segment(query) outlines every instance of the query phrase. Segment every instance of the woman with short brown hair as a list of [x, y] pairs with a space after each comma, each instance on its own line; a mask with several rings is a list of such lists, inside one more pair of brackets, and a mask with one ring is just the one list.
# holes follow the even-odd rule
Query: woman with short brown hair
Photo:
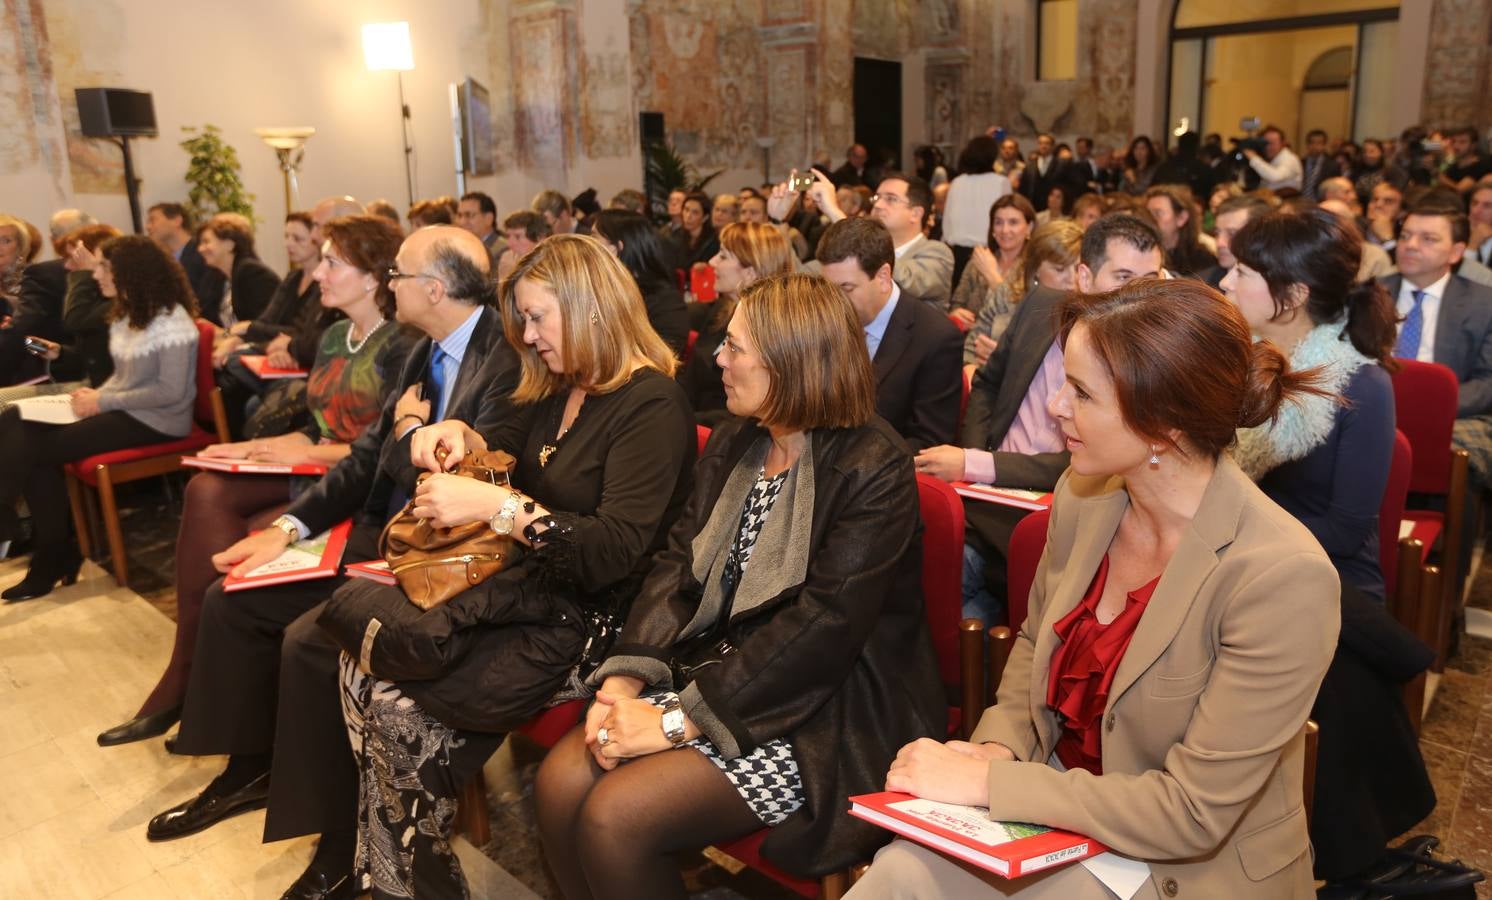
[[741, 417], [717, 428], [695, 469], [695, 487], [684, 514], [653, 564], [612, 655], [589, 679], [599, 690], [583, 724], [560, 741], [545, 760], [536, 783], [538, 820], [551, 870], [568, 898], [681, 897], [685, 894], [671, 853], [742, 836], [766, 825], [774, 828], [762, 847], [767, 858], [794, 874], [813, 876], [847, 866], [872, 851], [878, 835], [846, 816], [844, 796], [878, 788], [881, 773], [901, 741], [943, 731], [944, 705], [921, 601], [916, 479], [901, 438], [874, 414], [875, 384], [862, 330], [849, 302], [837, 288], [815, 275], [784, 275], [757, 281], [742, 294], [718, 354], [731, 413]]
[[238, 322], [254, 320], [264, 311], [280, 284], [280, 277], [259, 259], [255, 247], [253, 223], [239, 213], [218, 213], [208, 220], [198, 232], [198, 248], [206, 265], [220, 273], [225, 278], [221, 296], [212, 307], [202, 309], [203, 316], [225, 331]]

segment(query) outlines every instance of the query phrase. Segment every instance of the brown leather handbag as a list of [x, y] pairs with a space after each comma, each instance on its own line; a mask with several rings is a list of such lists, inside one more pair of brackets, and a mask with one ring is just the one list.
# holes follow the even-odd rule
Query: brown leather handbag
[[[449, 528], [438, 527], [413, 515], [413, 498], [385, 527], [380, 537], [379, 548], [399, 585], [412, 603], [426, 611], [437, 606], [514, 564], [521, 558], [522, 546], [510, 536], [496, 534], [485, 520]], [[451, 474], [499, 485], [508, 485], [508, 475], [517, 460], [504, 451], [470, 451]], [[437, 450], [437, 459], [443, 466], [447, 457], [442, 444]], [[422, 481], [431, 473], [423, 473], [418, 478]]]

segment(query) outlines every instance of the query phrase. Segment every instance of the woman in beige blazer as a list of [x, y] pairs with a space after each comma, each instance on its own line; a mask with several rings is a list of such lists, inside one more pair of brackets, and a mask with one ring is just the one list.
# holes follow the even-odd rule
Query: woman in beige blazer
[[[1232, 303], [1198, 282], [1141, 280], [1104, 295], [1071, 297], [1060, 309], [1067, 379], [1047, 406], [1066, 436], [1072, 465], [1057, 487], [1046, 547], [996, 704], [985, 712], [971, 742], [921, 740], [903, 748], [887, 776], [886, 788], [946, 802], [988, 805], [992, 818], [1040, 823], [1090, 836], [1150, 870], [1134, 897], [1291, 898], [1314, 896], [1302, 790], [1303, 726], [1336, 643], [1339, 626], [1337, 575], [1310, 532], [1261, 493], [1224, 452], [1236, 428], [1264, 423], [1292, 395], [1312, 391], [1312, 373], [1291, 373], [1281, 353], [1266, 341], [1252, 346], [1248, 327]], [[1103, 627], [1153, 588], [1112, 677], [1097, 728], [1102, 773], [1062, 766], [1055, 751], [1065, 732], [1075, 727], [1048, 705], [1053, 655], [1061, 643], [1053, 627], [1084, 601], [1106, 556], [1108, 573], [1092, 616]], [[1000, 896], [1082, 898], [1112, 897], [1092, 872], [1080, 863], [1010, 882], [900, 839], [883, 849], [851, 898]]]

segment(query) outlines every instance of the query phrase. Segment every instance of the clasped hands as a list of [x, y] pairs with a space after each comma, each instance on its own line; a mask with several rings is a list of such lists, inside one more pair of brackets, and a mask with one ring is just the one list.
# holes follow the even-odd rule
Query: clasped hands
[[92, 388], [81, 388], [69, 394], [71, 411], [80, 418], [86, 418], [96, 415], [101, 411], [99, 403], [99, 390]]
[[[632, 676], [613, 676], [606, 679], [586, 713], [585, 726], [585, 742], [597, 765], [604, 770], [614, 769], [621, 761], [671, 749], [674, 745], [663, 732], [661, 708], [639, 697], [645, 682]], [[698, 728], [685, 717], [685, 738], [691, 740], [699, 736]], [[607, 743], [600, 743], [599, 732], [604, 728], [607, 732]]]

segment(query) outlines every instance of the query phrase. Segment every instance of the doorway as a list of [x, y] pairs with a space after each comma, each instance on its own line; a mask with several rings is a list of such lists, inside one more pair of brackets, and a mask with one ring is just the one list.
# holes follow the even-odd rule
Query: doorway
[[853, 95], [854, 117], [854, 141], [866, 147], [869, 152], [868, 169], [884, 171], [901, 169], [900, 150], [902, 143], [902, 66], [899, 62], [857, 57], [854, 61]]

